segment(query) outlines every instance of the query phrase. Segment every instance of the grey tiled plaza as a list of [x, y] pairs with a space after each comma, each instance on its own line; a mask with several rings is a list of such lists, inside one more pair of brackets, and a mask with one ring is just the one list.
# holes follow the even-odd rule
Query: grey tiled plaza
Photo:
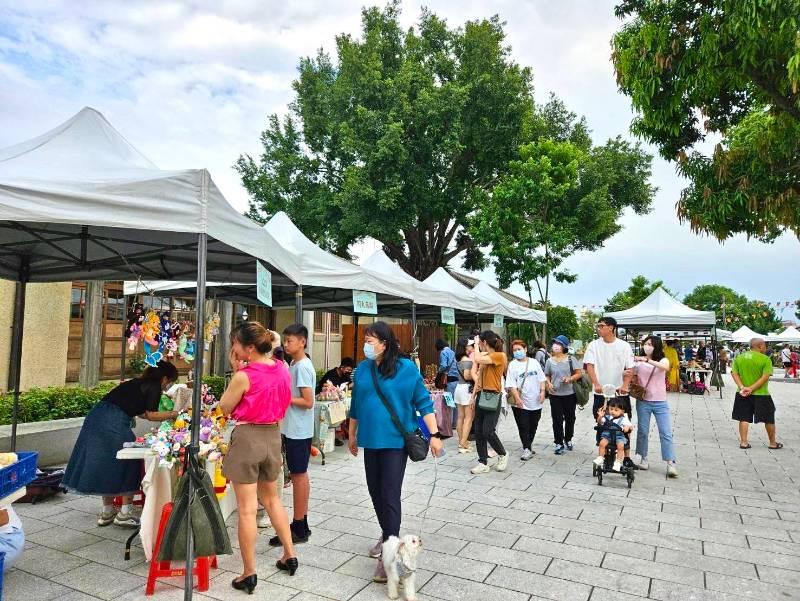
[[[558, 457], [553, 454], [549, 409], [544, 409], [532, 461], [521, 462], [513, 417], [501, 421], [501, 436], [512, 456], [508, 472], [471, 476], [475, 455], [457, 455], [454, 441], [447, 441], [447, 454], [434, 473], [433, 462], [409, 465], [404, 487], [404, 531], [422, 533], [424, 549], [418, 574], [419, 599], [462, 601], [630, 601], [641, 598], [668, 601], [798, 600], [800, 591], [800, 386], [771, 381], [770, 386], [777, 405], [778, 439], [786, 444], [783, 450], [769, 451], [762, 426], [752, 428], [750, 450], [739, 450], [735, 423], [730, 420], [733, 390], [729, 377], [721, 400], [716, 390], [707, 396], [670, 395], [680, 476], [667, 480], [654, 423], [650, 433], [650, 471], [638, 473], [630, 491], [621, 476], [607, 475], [601, 488], [591, 476], [594, 434], [590, 411], [578, 412], [574, 451]], [[351, 458], [340, 446], [324, 466], [312, 460], [311, 542], [298, 546], [300, 569], [293, 578], [273, 568], [279, 552], [267, 546], [271, 530], [259, 532], [259, 583], [252, 598], [276, 601], [346, 600], [361, 601], [387, 599], [385, 586], [370, 582], [375, 562], [366, 555], [379, 532], [366, 487], [361, 459]], [[138, 547], [129, 562], [123, 560], [123, 543], [129, 532], [115, 527], [95, 527], [96, 500], [67, 495], [41, 505], [19, 505], [29, 543], [18, 567], [5, 575], [5, 600], [143, 600], [148, 565]], [[236, 555], [221, 558], [209, 591], [195, 594], [198, 600], [247, 598], [229, 586], [241, 564]], [[182, 600], [182, 579], [160, 581], [153, 599]], [[235, 547], [236, 513], [228, 522]]]

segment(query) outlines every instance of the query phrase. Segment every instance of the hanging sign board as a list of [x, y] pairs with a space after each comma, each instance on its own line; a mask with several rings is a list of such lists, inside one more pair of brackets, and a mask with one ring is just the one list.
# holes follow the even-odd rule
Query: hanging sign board
[[377, 315], [377, 301], [376, 294], [372, 292], [353, 290], [353, 309], [355, 313], [374, 315]]
[[455, 325], [455, 313], [453, 308], [441, 307], [441, 323], [447, 325]]
[[504, 316], [502, 315], [495, 314], [494, 316], [493, 323], [493, 327], [498, 328], [503, 328], [504, 326]]
[[268, 306], [272, 307], [272, 293], [271, 272], [259, 261], [257, 261], [257, 299], [262, 303]]

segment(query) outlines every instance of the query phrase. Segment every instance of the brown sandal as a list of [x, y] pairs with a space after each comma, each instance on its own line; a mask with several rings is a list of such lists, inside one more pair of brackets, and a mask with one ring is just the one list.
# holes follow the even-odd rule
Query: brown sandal
[[750, 444], [748, 442], [746, 445], [742, 445], [740, 444], [739, 448], [743, 450], [751, 449], [752, 448]]
[[768, 449], [775, 450], [782, 449], [784, 445], [783, 444], [783, 443], [778, 442], [777, 441], [776, 446], [768, 446]]

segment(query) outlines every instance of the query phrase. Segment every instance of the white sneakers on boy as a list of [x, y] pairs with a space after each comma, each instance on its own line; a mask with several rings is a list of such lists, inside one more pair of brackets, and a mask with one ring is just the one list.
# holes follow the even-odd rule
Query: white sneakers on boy
[[593, 461], [594, 465], [598, 466], [602, 466], [604, 462], [604, 457], [600, 456], [597, 456]]
[[647, 460], [647, 458], [642, 457], [638, 465], [639, 470], [643, 470], [645, 471], [649, 469], [649, 464]]
[[667, 465], [667, 476], [671, 478], [675, 478], [678, 476], [678, 472], [675, 464], [674, 461], [670, 461]]
[[487, 464], [479, 463], [469, 471], [474, 475], [489, 473], [491, 469]]
[[509, 459], [508, 454], [504, 455], [499, 455], [497, 463], [495, 465], [495, 469], [499, 472], [504, 472], [507, 468]]
[[620, 472], [621, 470], [622, 464], [619, 460], [615, 460], [615, 461], [612, 468], [614, 472]]

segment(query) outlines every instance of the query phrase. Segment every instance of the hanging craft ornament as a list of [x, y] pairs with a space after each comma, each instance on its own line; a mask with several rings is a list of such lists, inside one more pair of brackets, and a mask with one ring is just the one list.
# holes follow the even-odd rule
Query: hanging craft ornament
[[156, 366], [159, 360], [163, 359], [163, 353], [159, 351], [159, 338], [161, 326], [161, 321], [157, 313], [151, 310], [146, 313], [142, 325], [142, 336], [144, 343], [145, 362], [151, 366]]
[[128, 310], [126, 328], [124, 334], [127, 340], [129, 350], [134, 352], [142, 336], [142, 323], [144, 319], [144, 313], [142, 304], [136, 303]]
[[221, 321], [219, 314], [215, 312], [206, 322], [204, 330], [204, 348], [206, 351], [210, 350], [210, 346], [214, 339], [218, 334]]

